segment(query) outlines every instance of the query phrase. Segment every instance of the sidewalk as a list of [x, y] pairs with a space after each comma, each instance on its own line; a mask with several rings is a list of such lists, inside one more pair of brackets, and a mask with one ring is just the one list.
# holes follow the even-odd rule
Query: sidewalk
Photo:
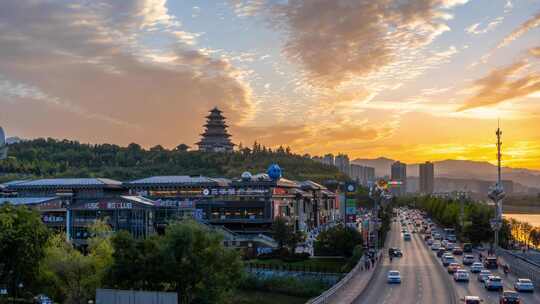
[[345, 285], [329, 299], [327, 303], [344, 304], [349, 304], [353, 302], [358, 296], [359, 292], [363, 291], [368, 284], [372, 277], [374, 272], [376, 271], [380, 263], [381, 257], [375, 264], [375, 265], [368, 270], [360, 270], [356, 272], [346, 285]]

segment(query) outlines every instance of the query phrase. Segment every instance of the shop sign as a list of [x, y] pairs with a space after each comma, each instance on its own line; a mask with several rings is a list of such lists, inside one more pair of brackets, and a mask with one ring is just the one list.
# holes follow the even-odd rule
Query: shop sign
[[58, 200], [55, 201], [45, 202], [38, 205], [37, 208], [37, 209], [41, 210], [48, 209], [58, 209], [62, 208], [62, 202]]
[[276, 195], [284, 195], [288, 194], [287, 189], [281, 188], [273, 188], [273, 194]]
[[102, 209], [132, 209], [134, 205], [130, 202], [99, 202], [97, 203], [86, 203], [84, 206], [85, 209], [93, 210]]
[[215, 188], [211, 189], [204, 189], [202, 194], [206, 196], [211, 195], [216, 196], [220, 195], [223, 196], [228, 195], [232, 196], [237, 195], [259, 195], [266, 194], [268, 193], [268, 189], [264, 189], [244, 188]]
[[155, 201], [155, 205], [158, 207], [163, 207], [182, 208], [193, 208], [194, 206], [194, 202], [185, 200], [183, 201], [173, 200], [159, 199]]
[[42, 216], [42, 221], [46, 223], [55, 223], [64, 222], [65, 220], [66, 219], [62, 216], [59, 216], [45, 215], [46, 216]]

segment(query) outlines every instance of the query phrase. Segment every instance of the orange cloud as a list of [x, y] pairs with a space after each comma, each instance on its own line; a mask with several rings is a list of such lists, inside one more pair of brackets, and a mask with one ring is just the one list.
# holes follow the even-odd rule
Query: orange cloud
[[463, 105], [457, 110], [458, 112], [470, 109], [498, 104], [502, 102], [516, 98], [527, 96], [536, 92], [540, 91], [540, 75], [535, 72], [530, 72], [523, 76], [518, 77], [519, 73], [526, 70], [528, 64], [526, 60], [522, 60], [507, 66], [494, 70], [486, 76], [474, 82], [474, 86], [477, 90], [476, 94], [465, 101]]
[[501, 48], [506, 46], [526, 33], [531, 30], [539, 26], [540, 26], [540, 10], [539, 12], [538, 12], [531, 18], [522, 24], [512, 32], [512, 33], [507, 36], [498, 44], [497, 48]]

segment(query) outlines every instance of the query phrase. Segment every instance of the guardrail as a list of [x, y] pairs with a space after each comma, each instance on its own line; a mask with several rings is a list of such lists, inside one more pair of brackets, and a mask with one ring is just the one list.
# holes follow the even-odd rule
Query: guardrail
[[[350, 281], [355, 275], [362, 271], [365, 260], [364, 258], [361, 258], [352, 270], [344, 277], [338, 282], [329, 289], [319, 296], [308, 301], [307, 304], [325, 304], [330, 303], [331, 298], [338, 292], [344, 288]], [[377, 253], [378, 258], [373, 268], [377, 267], [378, 263], [382, 260], [382, 250]]]
[[510, 271], [518, 277], [523, 278], [528, 278], [532, 280], [536, 287], [536, 288], [540, 288], [540, 264], [528, 260], [518, 255], [503, 249], [497, 250], [498, 255], [502, 257], [508, 263], [510, 267]]

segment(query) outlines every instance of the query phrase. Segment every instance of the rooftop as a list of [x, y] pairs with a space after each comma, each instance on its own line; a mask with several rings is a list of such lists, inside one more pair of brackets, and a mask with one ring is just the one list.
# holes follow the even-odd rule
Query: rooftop
[[8, 188], [20, 189], [25, 188], [52, 187], [78, 188], [91, 187], [102, 187], [121, 186], [122, 182], [106, 178], [60, 178], [56, 179], [44, 179], [21, 181], [17, 181], [6, 184]]
[[7, 203], [10, 203], [14, 205], [27, 205], [38, 204], [46, 202], [53, 200], [58, 199], [58, 197], [0, 197], [0, 205]]
[[125, 183], [128, 185], [155, 185], [159, 184], [172, 185], [188, 185], [211, 184], [218, 184], [222, 179], [214, 179], [202, 176], [190, 176], [180, 175], [178, 176], [155, 176], [136, 180]]

